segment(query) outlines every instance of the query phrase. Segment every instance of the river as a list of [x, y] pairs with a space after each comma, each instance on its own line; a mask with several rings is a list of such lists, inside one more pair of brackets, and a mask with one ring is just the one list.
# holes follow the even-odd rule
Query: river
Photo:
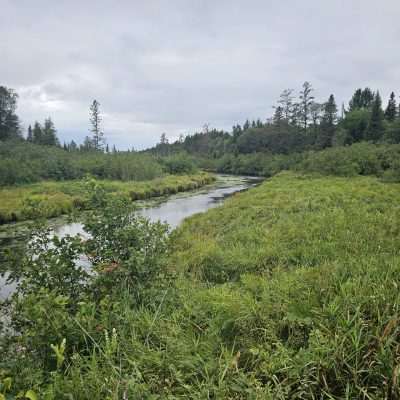
[[[176, 227], [186, 218], [194, 214], [202, 212], [217, 206], [222, 203], [225, 198], [256, 185], [260, 182], [260, 178], [241, 176], [217, 175], [217, 180], [213, 183], [202, 188], [194, 191], [180, 193], [166, 197], [153, 199], [143, 202], [138, 202], [139, 208], [138, 212], [153, 221], [160, 221], [168, 223], [172, 229]], [[26, 224], [15, 224], [15, 229], [10, 225], [2, 229], [0, 237], [0, 250], [5, 247], [11, 244], [19, 243], [25, 239], [26, 235]], [[84, 233], [82, 224], [78, 223], [66, 223], [65, 218], [57, 218], [48, 221], [56, 235], [60, 236], [80, 234]], [[0, 277], [0, 300], [7, 298], [14, 291], [15, 285], [6, 284], [6, 277]], [[18, 236], [17, 232], [21, 232]]]

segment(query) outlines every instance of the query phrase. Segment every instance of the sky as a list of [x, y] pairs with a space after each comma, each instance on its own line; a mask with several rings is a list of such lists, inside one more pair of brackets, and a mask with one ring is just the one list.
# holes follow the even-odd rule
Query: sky
[[381, 92], [385, 102], [392, 89], [400, 95], [400, 53], [399, 49], [400, 27], [400, 1], [396, 0], [283, 0], [279, 1], [265, 0], [134, 0], [94, 1], [0, 0], [0, 85], [14, 88], [19, 94], [18, 114], [25, 129], [36, 120], [42, 121], [49, 116], [54, 120], [61, 141], [82, 141], [89, 132], [89, 107], [93, 99], [98, 99], [103, 117], [103, 130], [108, 143], [120, 149], [132, 148], [141, 149], [155, 145], [164, 131], [170, 140], [201, 130], [204, 124], [220, 129], [230, 130], [233, 124], [242, 123], [248, 118], [265, 120], [272, 114], [274, 105], [283, 89], [292, 88], [298, 92], [305, 80], [312, 83], [316, 100], [323, 102], [333, 92], [339, 105], [347, 102], [356, 88], [368, 86]]

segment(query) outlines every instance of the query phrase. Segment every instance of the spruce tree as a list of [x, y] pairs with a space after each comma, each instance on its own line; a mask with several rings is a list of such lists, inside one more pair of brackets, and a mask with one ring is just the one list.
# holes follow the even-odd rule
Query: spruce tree
[[277, 106], [276, 108], [275, 106], [275, 111], [273, 117], [273, 123], [274, 125], [279, 127], [282, 125], [284, 118], [284, 112], [282, 107], [281, 106]]
[[18, 97], [17, 93], [13, 90], [3, 86], [0, 86], [0, 140], [4, 140], [11, 139], [21, 138], [20, 126], [18, 117], [15, 113], [17, 106], [17, 101]]
[[394, 92], [392, 92], [389, 99], [387, 107], [385, 111], [385, 119], [391, 122], [392, 122], [395, 120], [397, 113], [397, 108], [396, 103], [395, 96]]
[[321, 124], [321, 128], [320, 135], [318, 139], [319, 146], [323, 148], [332, 146], [332, 142], [335, 131], [337, 120], [337, 111], [338, 111], [334, 96], [335, 95], [331, 94], [327, 102], [323, 106], [323, 112]]
[[100, 111], [100, 104], [97, 100], [93, 100], [93, 101], [90, 107], [90, 118], [92, 137], [92, 141], [94, 149], [98, 151], [103, 151], [104, 145], [104, 134], [101, 129], [101, 123], [102, 119]]
[[33, 143], [38, 144], [42, 144], [42, 136], [43, 138], [42, 128], [39, 122], [35, 121], [33, 131]]
[[383, 127], [384, 114], [382, 108], [382, 101], [378, 90], [374, 97], [369, 124], [366, 134], [366, 139], [372, 141], [376, 142], [383, 136], [384, 126]]
[[306, 81], [303, 85], [303, 89], [301, 90], [299, 95], [300, 101], [298, 104], [299, 110], [299, 118], [303, 126], [304, 132], [307, 132], [308, 125], [312, 106], [314, 98], [311, 94], [313, 90], [312, 85]]
[[43, 127], [42, 132], [41, 144], [51, 146], [58, 146], [59, 144], [58, 138], [57, 138], [56, 134], [56, 130], [53, 122], [50, 117], [45, 120]]

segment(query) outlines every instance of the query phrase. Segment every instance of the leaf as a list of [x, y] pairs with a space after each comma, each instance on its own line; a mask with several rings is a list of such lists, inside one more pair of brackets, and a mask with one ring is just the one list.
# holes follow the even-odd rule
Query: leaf
[[4, 392], [6, 392], [10, 390], [12, 385], [12, 378], [9, 377], [4, 379], [3, 384]]
[[0, 393], [0, 400], [6, 400], [5, 396], [4, 395]]
[[29, 390], [25, 393], [25, 397], [30, 400], [38, 400], [38, 398], [36, 394], [33, 390]]

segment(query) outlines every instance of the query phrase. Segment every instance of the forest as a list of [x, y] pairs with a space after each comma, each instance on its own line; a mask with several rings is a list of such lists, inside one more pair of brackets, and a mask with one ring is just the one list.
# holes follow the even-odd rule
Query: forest
[[[283, 90], [271, 118], [235, 124], [230, 132], [204, 126], [203, 131], [182, 137], [170, 143], [165, 133], [155, 147], [142, 151], [122, 151], [107, 147], [101, 128], [100, 104], [94, 100], [90, 108], [92, 136], [79, 145], [73, 141], [61, 145], [51, 117], [22, 133], [16, 110], [18, 95], [10, 88], [0, 87], [0, 222], [5, 224], [26, 219], [35, 220], [25, 247], [4, 252], [8, 262], [0, 264], [0, 275], [15, 286], [15, 292], [0, 305], [0, 399], [269, 399], [398, 399], [400, 395], [399, 277], [400, 269], [400, 110], [393, 92], [385, 105], [378, 90], [358, 89], [339, 112], [333, 93], [325, 102], [316, 102], [312, 85], [306, 81], [297, 95], [290, 89]], [[136, 200], [200, 188], [214, 180], [214, 173], [257, 175], [266, 179], [256, 187], [233, 195], [216, 208], [189, 217], [174, 230], [163, 222], [153, 222], [137, 213]], [[66, 213], [83, 225], [85, 235], [53, 236], [45, 219]], [[91, 268], [80, 262], [84, 256]]]

